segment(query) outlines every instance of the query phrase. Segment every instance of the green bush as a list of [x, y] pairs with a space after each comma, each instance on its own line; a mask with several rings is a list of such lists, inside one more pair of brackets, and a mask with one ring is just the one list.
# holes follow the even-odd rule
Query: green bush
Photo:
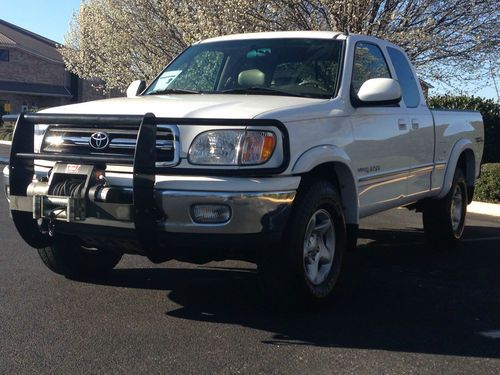
[[489, 164], [484, 164], [481, 168], [481, 175], [479, 179], [476, 184], [475, 195], [475, 199], [479, 201], [496, 203], [500, 203], [500, 163], [493, 163]]
[[483, 118], [485, 129], [485, 148], [483, 158], [484, 163], [500, 163], [500, 103], [493, 101], [495, 100], [471, 96], [461, 96], [441, 95], [428, 98], [428, 105], [432, 108], [460, 109], [475, 110], [481, 112]]
[[4, 123], [1, 127], [0, 125], [0, 140], [11, 140], [12, 138], [13, 129], [13, 125], [8, 123]]

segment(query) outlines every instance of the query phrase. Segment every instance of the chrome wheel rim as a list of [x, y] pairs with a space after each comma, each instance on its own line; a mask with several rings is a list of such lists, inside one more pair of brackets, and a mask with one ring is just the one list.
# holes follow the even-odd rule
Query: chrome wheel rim
[[335, 231], [333, 221], [329, 212], [324, 209], [318, 209], [311, 217], [307, 226], [304, 239], [303, 254], [303, 261], [306, 278], [314, 285], [319, 285], [325, 281], [329, 274], [333, 264], [335, 253]]
[[460, 230], [462, 219], [463, 211], [464, 207], [463, 196], [460, 186], [456, 185], [451, 202], [451, 209], [450, 213], [452, 226], [453, 231], [456, 232]]

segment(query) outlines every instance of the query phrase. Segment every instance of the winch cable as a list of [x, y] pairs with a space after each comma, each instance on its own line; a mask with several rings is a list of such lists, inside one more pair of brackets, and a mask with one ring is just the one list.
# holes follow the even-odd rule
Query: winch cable
[[61, 196], [72, 197], [76, 198], [81, 196], [81, 192], [84, 188], [86, 182], [79, 180], [73, 180], [69, 179], [65, 181], [57, 183], [53, 188], [52, 195]]
[[[81, 196], [82, 191], [84, 191], [85, 187], [85, 181], [68, 179], [62, 182], [57, 183], [52, 190], [52, 195], [59, 196], [63, 196], [76, 198]], [[55, 207], [50, 211], [49, 218], [48, 228], [48, 233], [51, 237], [54, 236], [55, 224], [55, 220], [63, 214], [66, 213], [66, 207]]]

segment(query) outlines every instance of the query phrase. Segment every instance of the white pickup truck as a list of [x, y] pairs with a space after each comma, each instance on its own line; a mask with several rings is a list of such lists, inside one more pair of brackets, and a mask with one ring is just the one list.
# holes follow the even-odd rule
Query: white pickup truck
[[471, 202], [480, 167], [484, 137], [482, 119], [478, 112], [429, 110], [414, 71], [402, 49], [378, 38], [333, 32], [278, 32], [225, 36], [194, 43], [167, 66], [148, 87], [143, 81], [132, 82], [125, 97], [64, 106], [19, 116], [13, 138], [10, 165], [3, 173], [12, 216], [21, 237], [38, 251], [44, 263], [54, 272], [75, 278], [112, 270], [124, 253], [144, 255], [156, 263], [175, 258], [199, 263], [217, 259], [245, 259], [257, 262], [265, 292], [277, 298], [326, 299], [335, 287], [345, 250], [355, 246], [359, 218], [403, 205], [423, 212], [423, 230], [434, 247], [453, 247], [463, 234], [467, 203]]

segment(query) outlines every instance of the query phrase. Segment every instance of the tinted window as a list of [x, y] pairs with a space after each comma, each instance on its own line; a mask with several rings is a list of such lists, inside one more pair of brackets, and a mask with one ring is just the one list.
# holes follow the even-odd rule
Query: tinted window
[[389, 69], [381, 50], [378, 46], [370, 43], [361, 42], [356, 44], [353, 69], [352, 82], [352, 88], [355, 94], [357, 94], [360, 88], [365, 81], [375, 78], [391, 78]]
[[413, 108], [418, 106], [420, 101], [420, 95], [415, 77], [412, 71], [409, 63], [405, 55], [400, 51], [396, 49], [388, 47], [388, 51], [389, 55], [395, 69], [399, 83], [400, 83], [403, 95], [403, 99], [407, 107]]
[[9, 50], [5, 49], [0, 49], [0, 61], [9, 61]]

